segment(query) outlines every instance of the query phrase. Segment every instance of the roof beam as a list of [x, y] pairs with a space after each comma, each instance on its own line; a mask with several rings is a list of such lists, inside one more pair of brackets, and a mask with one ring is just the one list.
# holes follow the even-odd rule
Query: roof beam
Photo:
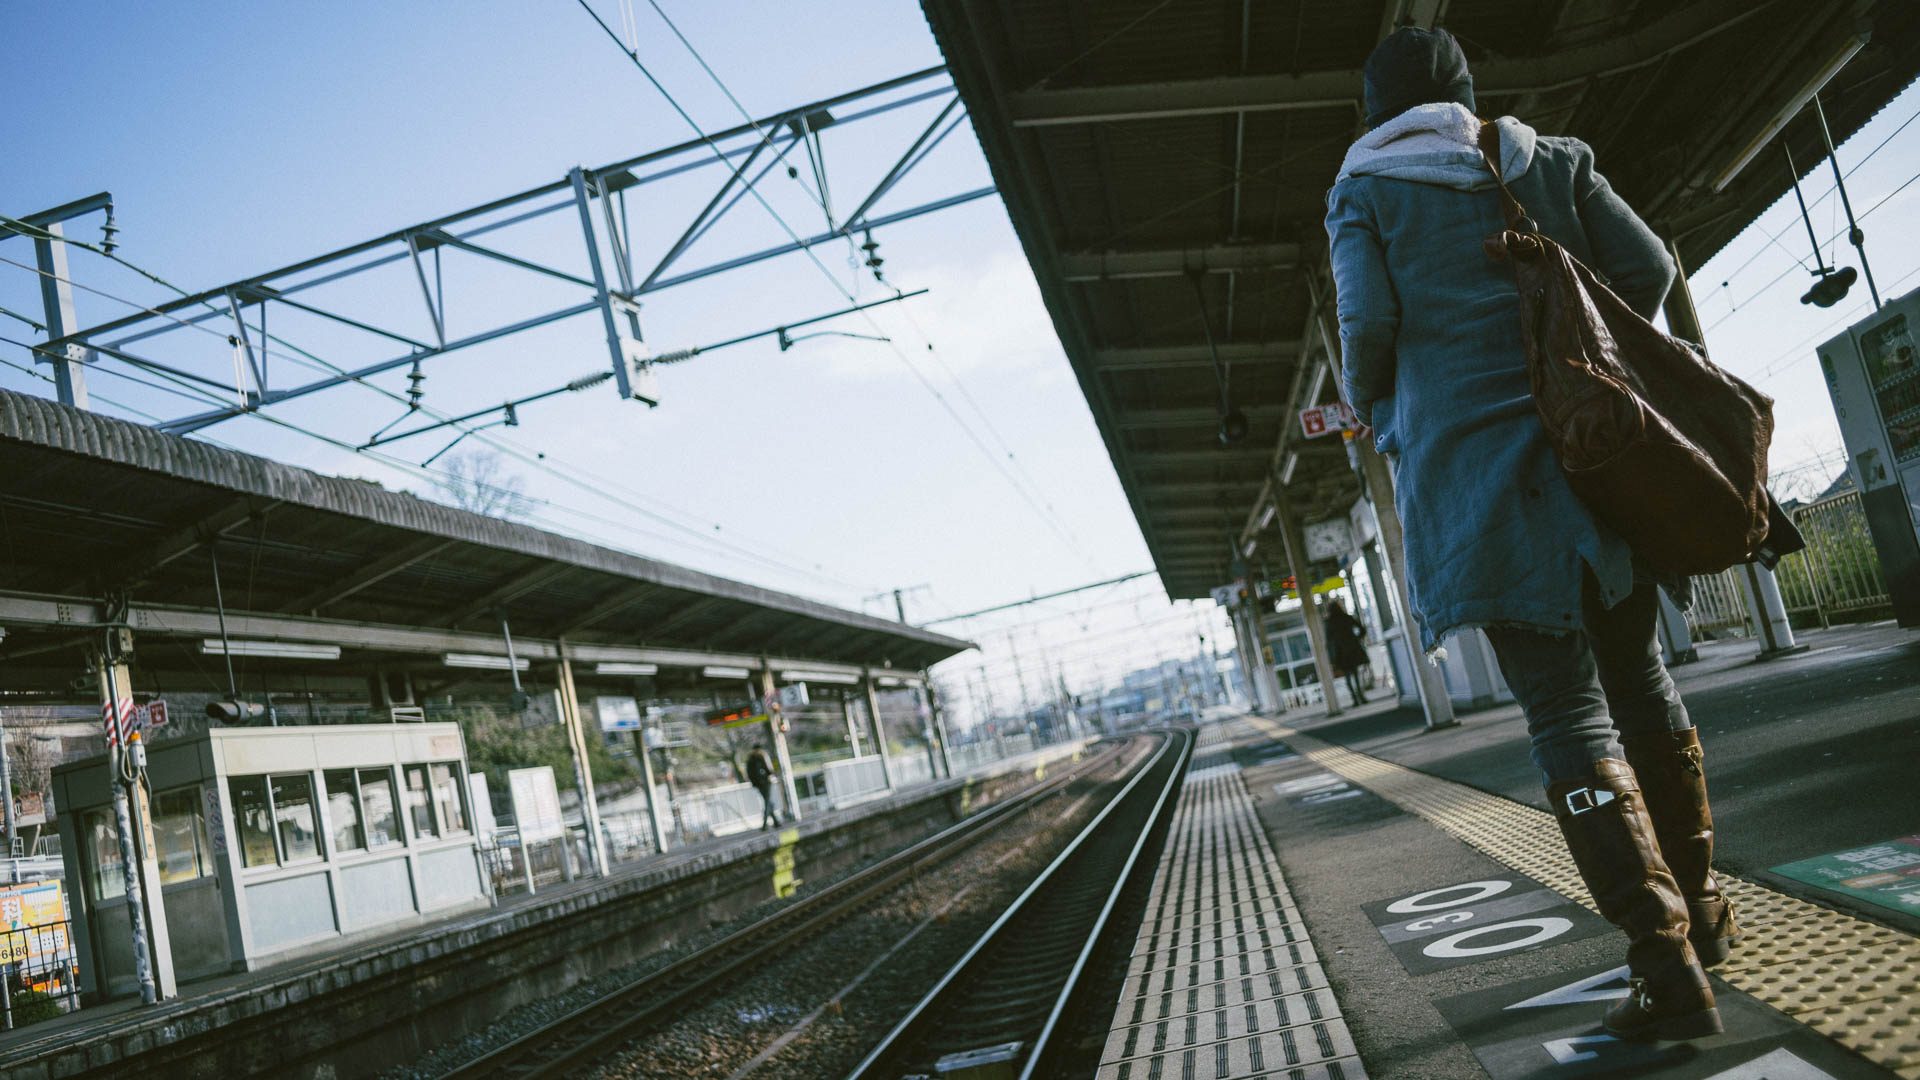
[[[1362, 96], [1362, 72], [1353, 69], [1289, 75], [1257, 75], [1016, 92], [1008, 95], [1007, 109], [1014, 127], [1027, 127], [1338, 107], [1357, 110]], [[1488, 59], [1473, 66], [1474, 86], [1478, 98], [1549, 92], [1652, 64], [1768, 7], [1746, 0], [1707, 0], [1684, 7], [1629, 34], [1614, 35], [1594, 44], [1537, 57]]]
[[630, 606], [645, 596], [655, 591], [657, 587], [647, 584], [639, 584], [611, 595], [579, 615], [572, 618], [566, 626], [554, 635], [559, 638], [569, 637], [596, 624]]
[[1201, 450], [1159, 451], [1132, 451], [1127, 453], [1127, 464], [1141, 468], [1187, 465], [1207, 465], [1264, 466], [1268, 453], [1264, 448], [1243, 446], [1234, 448], [1216, 448]]
[[[1145, 409], [1121, 411], [1115, 415], [1115, 425], [1122, 429], [1136, 429], [1162, 427], [1212, 426], [1220, 424], [1220, 412], [1218, 406]], [[1250, 420], [1267, 421], [1282, 417], [1285, 412], [1280, 405], [1272, 403], [1244, 406], [1242, 410]]]
[[[1212, 368], [1213, 359], [1205, 344], [1171, 346], [1097, 349], [1092, 354], [1092, 371], [1171, 370], [1186, 368]], [[1303, 346], [1299, 339], [1259, 343], [1224, 343], [1219, 346], [1220, 359], [1229, 366], [1287, 362], [1297, 359]]]
[[452, 545], [453, 541], [429, 537], [420, 539], [399, 548], [326, 585], [282, 606], [282, 611], [316, 613], [320, 609], [345, 599]]
[[1185, 248], [1071, 252], [1061, 254], [1057, 261], [1058, 272], [1065, 281], [1093, 281], [1172, 277], [1195, 273], [1287, 269], [1300, 265], [1301, 246], [1294, 243], [1259, 243], [1255, 244], [1216, 244]]
[[543, 561], [530, 569], [502, 581], [489, 591], [446, 618], [448, 625], [456, 626], [482, 615], [574, 568], [570, 564]]
[[648, 627], [642, 633], [643, 640], [653, 640], [680, 628], [689, 622], [710, 612], [716, 606], [722, 602], [722, 598], [708, 597], [694, 602], [658, 623]]
[[120, 575], [119, 582], [123, 587], [131, 587], [147, 580], [161, 568], [195, 551], [249, 520], [266, 515], [277, 503], [243, 496], [229, 501], [214, 511], [177, 528], [140, 553], [122, 562], [128, 569]]

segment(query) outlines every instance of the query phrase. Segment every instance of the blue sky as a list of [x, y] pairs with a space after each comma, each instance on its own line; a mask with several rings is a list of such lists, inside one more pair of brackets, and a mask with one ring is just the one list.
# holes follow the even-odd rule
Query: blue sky
[[[920, 620], [1150, 567], [1146, 551], [999, 202], [987, 198], [880, 233], [890, 283], [933, 292], [873, 315], [892, 345], [841, 337], [815, 338], [784, 354], [764, 340], [666, 370], [657, 411], [618, 401], [605, 387], [526, 408], [504, 441], [542, 465], [508, 464], [537, 499], [535, 522], [691, 566], [880, 613], [892, 606], [868, 596], [909, 585], [909, 615]], [[114, 192], [123, 256], [191, 289], [241, 277], [561, 177], [573, 163], [600, 164], [688, 138], [690, 130], [572, 0], [531, 3], [268, 5], [75, 2], [10, 10], [9, 31], [38, 48], [0, 71], [10, 121], [0, 162], [0, 213], [25, 213], [104, 189]], [[1837, 466], [1838, 434], [1810, 350], [1862, 310], [1864, 285], [1832, 312], [1801, 307], [1807, 241], [1788, 200], [1694, 275], [1714, 357], [1780, 399], [1775, 463], [1824, 481]], [[941, 62], [917, 6], [905, 0], [806, 3], [662, 3], [748, 110], [766, 113]], [[1197, 632], [1231, 641], [1210, 609], [1170, 608], [1150, 580], [956, 628], [994, 643], [1019, 637], [1030, 682], [1042, 651], [1077, 684], [1188, 650]], [[818, 251], [831, 276], [796, 255], [651, 297], [643, 317], [656, 350], [710, 341], [840, 307], [844, 287], [866, 300], [886, 295], [840, 247]], [[483, 407], [605, 366], [598, 322], [584, 318], [429, 363], [428, 404], [449, 413]], [[210, 438], [283, 460], [421, 491], [419, 475], [245, 418], [209, 430]], [[642, 0], [635, 37], [642, 58], [704, 128], [732, 126], [740, 115]], [[877, 124], [871, 135], [825, 138], [835, 200], [843, 210], [932, 115], [932, 105]], [[1913, 287], [1917, 186], [1897, 195], [1864, 222], [1884, 293]], [[356, 443], [399, 413], [394, 402], [351, 387], [285, 406], [287, 419]], [[640, 190], [635, 231], [657, 243], [676, 234], [721, 178], [711, 170]], [[990, 182], [973, 136], [963, 127], [884, 208]], [[1872, 206], [1916, 171], [1919, 125], [1899, 134], [1849, 181], [1856, 209]], [[450, 282], [452, 319], [538, 299], [505, 276], [471, 269]], [[749, 202], [713, 233], [703, 254], [722, 257], [784, 239], [769, 214]], [[383, 277], [356, 296], [418, 334], [427, 332], [410, 278]], [[79, 280], [144, 304], [167, 298], [165, 290], [88, 255], [75, 256]], [[342, 365], [376, 359], [359, 339], [289, 320], [278, 330]], [[94, 395], [171, 416], [200, 407], [97, 374]], [[803, 232], [823, 224], [800, 182], [773, 181], [766, 190], [779, 213]], [[578, 262], [578, 235], [555, 224], [515, 234], [521, 250]], [[1841, 153], [1848, 167], [1920, 107], [1910, 91]], [[0, 307], [38, 312], [34, 275], [0, 262]], [[1007, 648], [965, 659], [1012, 693]], [[124, 314], [127, 306], [84, 292], [78, 302], [83, 325]], [[228, 358], [204, 340], [176, 346], [213, 374]], [[45, 383], [0, 367], [0, 386], [45, 394]], [[1838, 228], [1831, 198], [1814, 203], [1823, 236]], [[404, 447], [416, 462], [440, 445], [428, 437]], [[27, 341], [28, 327], [0, 318], [0, 335]], [[617, 0], [596, 0], [596, 10], [620, 28]], [[15, 239], [0, 256], [29, 261], [30, 247]], [[1810, 200], [1829, 187], [1824, 168], [1809, 183]], [[95, 217], [74, 232], [96, 241]], [[404, 391], [403, 371], [380, 382]]]

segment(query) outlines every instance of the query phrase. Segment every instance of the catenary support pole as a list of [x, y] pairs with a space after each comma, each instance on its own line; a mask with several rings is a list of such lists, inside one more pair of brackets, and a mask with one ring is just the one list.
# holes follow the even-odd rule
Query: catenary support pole
[[[80, 329], [75, 314], [74, 299], [65, 241], [35, 238], [35, 247], [48, 340], [55, 340]], [[84, 354], [83, 348], [66, 350], [51, 358], [55, 371], [56, 392], [60, 403], [85, 410], [90, 408], [83, 363], [75, 353]], [[62, 225], [56, 222], [42, 227], [56, 238], [62, 235]]]
[[878, 754], [880, 758], [885, 786], [890, 791], [897, 787], [878, 700], [875, 678], [871, 669], [867, 669], [864, 674], [862, 685]]
[[589, 859], [593, 873], [602, 877], [608, 873], [594, 783], [570, 660], [565, 640], [558, 641], [560, 656], [557, 669], [557, 679], [563, 724], [566, 730], [582, 807], [583, 821], [587, 834]]
[[1320, 611], [1313, 595], [1303, 529], [1297, 510], [1290, 506], [1281, 478], [1277, 475], [1272, 477], [1276, 519], [1295, 584], [1314, 659], [1316, 672], [1322, 688], [1326, 715], [1333, 718], [1344, 712], [1338, 700], [1338, 682], [1335, 674], [1328, 640]]

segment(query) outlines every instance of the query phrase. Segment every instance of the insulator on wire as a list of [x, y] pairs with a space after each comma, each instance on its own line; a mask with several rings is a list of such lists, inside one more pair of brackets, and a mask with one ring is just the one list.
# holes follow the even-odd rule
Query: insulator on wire
[[426, 378], [419, 361], [415, 360], [407, 377], [410, 384], [407, 392], [409, 399], [409, 411], [417, 411], [421, 406], [421, 400], [424, 394], [423, 384]]
[[102, 235], [101, 248], [105, 253], [110, 254], [117, 248], [117, 234], [120, 230], [115, 222], [113, 207], [109, 204], [106, 208], [106, 216], [102, 228]]

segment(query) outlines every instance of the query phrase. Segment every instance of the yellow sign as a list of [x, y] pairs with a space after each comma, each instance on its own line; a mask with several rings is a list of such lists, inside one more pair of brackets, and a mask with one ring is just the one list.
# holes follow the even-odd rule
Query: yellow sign
[[0, 963], [28, 962], [30, 967], [50, 967], [56, 962], [70, 957], [71, 944], [68, 937], [67, 914], [59, 881], [0, 887]]

